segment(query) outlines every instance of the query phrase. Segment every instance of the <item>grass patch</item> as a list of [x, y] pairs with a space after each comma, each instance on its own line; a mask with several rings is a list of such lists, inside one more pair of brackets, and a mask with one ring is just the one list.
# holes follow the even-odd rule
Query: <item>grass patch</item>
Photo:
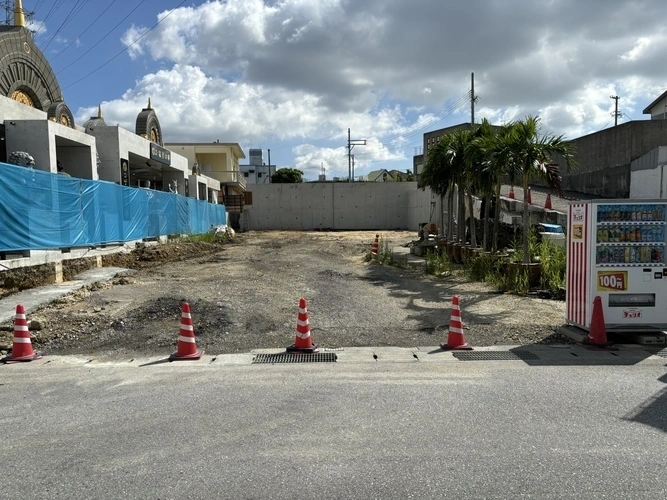
[[441, 253], [429, 250], [424, 255], [425, 265], [424, 269], [426, 274], [438, 276], [447, 275], [451, 275], [454, 267], [449, 257], [446, 253]]

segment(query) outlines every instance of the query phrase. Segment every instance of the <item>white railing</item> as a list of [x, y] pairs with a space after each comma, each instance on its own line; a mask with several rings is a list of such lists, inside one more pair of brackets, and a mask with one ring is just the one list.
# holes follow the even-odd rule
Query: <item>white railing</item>
[[244, 190], [246, 190], [247, 182], [241, 171], [221, 171], [216, 173], [220, 175], [220, 182], [227, 184], [236, 184]]

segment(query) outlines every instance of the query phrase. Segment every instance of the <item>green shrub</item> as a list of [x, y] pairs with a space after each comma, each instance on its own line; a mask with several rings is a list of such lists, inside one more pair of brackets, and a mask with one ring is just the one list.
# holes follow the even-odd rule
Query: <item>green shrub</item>
[[451, 274], [454, 266], [446, 253], [440, 254], [434, 251], [429, 250], [424, 254], [425, 266], [425, 273], [427, 274], [439, 276], [445, 274]]
[[541, 266], [541, 287], [552, 292], [558, 292], [560, 288], [565, 285], [566, 267], [566, 252], [565, 247], [557, 246], [546, 241], [542, 241], [538, 247]]

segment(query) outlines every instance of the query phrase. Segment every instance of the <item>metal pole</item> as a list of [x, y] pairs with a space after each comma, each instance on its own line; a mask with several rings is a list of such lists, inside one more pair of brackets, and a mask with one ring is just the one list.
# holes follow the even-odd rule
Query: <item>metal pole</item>
[[348, 182], [351, 182], [351, 177], [352, 173], [351, 168], [351, 141], [350, 128], [348, 128], [348, 146], [347, 144], [348, 150]]
[[474, 84], [474, 73], [475, 72], [471, 73], [471, 125], [474, 125], [475, 121], [474, 116], [475, 95]]
[[268, 173], [269, 183], [271, 183], [271, 162], [270, 149], [268, 149]]

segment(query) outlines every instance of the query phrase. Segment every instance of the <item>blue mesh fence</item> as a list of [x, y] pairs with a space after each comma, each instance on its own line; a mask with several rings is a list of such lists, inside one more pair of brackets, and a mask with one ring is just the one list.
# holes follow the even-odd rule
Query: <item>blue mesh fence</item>
[[17, 251], [35, 249], [67, 248], [128, 241], [175, 234], [200, 234], [209, 230], [212, 226], [226, 223], [226, 207], [165, 192], [121, 186], [110, 182], [78, 179], [27, 168], [0, 163], [0, 251]]

